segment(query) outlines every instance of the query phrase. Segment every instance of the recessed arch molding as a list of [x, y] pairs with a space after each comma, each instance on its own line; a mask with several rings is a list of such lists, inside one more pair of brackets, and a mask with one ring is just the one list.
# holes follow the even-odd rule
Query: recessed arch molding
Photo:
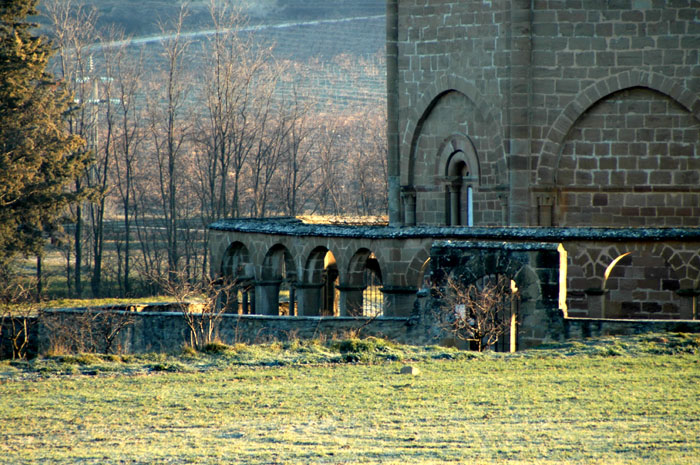
[[700, 97], [680, 84], [677, 80], [653, 72], [636, 70], [628, 70], [601, 80], [591, 85], [578, 94], [560, 113], [550, 128], [546, 137], [539, 158], [537, 173], [537, 181], [540, 186], [554, 186], [557, 161], [566, 137], [578, 119], [591, 107], [597, 102], [614, 93], [630, 88], [641, 87], [657, 91], [671, 98], [687, 109], [700, 122]]

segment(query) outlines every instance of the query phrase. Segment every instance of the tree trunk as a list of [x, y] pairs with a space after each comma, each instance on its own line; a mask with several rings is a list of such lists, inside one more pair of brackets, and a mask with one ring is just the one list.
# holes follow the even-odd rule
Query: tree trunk
[[43, 278], [42, 261], [42, 257], [40, 253], [36, 258], [36, 266], [37, 288], [36, 300], [38, 303], [41, 299], [43, 292]]
[[[82, 278], [81, 274], [82, 256], [82, 208], [79, 204], [76, 208], [76, 219], [74, 237], [75, 245], [75, 271], [74, 275], [75, 283], [75, 295], [79, 298], [82, 294]], [[80, 184], [76, 181], [76, 190], [80, 191]]]

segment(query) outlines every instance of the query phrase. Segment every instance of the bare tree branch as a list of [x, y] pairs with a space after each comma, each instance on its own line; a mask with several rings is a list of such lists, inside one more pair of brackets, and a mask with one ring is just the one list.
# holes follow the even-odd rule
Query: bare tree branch
[[511, 320], [504, 315], [510, 311], [511, 300], [517, 298], [517, 293], [512, 292], [511, 281], [503, 275], [483, 277], [482, 283], [475, 283], [465, 284], [449, 276], [444, 290], [438, 289], [437, 292], [441, 300], [442, 324], [443, 328], [453, 333], [456, 338], [466, 341], [475, 342], [480, 352], [489, 348], [497, 342], [499, 338], [510, 329]]

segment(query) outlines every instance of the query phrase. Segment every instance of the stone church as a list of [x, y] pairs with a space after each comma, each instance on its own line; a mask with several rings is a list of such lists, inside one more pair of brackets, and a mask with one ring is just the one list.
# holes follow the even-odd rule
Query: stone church
[[443, 276], [456, 273], [472, 281], [494, 274], [507, 275], [519, 289], [517, 344], [530, 345], [546, 339], [554, 313], [570, 319], [697, 319], [697, 297], [700, 292], [700, 0], [387, 0], [387, 47], [389, 224], [311, 224], [299, 218], [222, 220], [212, 225], [212, 273], [236, 278], [240, 288], [233, 312], [294, 317], [361, 318], [414, 318], [426, 297], [425, 289]]

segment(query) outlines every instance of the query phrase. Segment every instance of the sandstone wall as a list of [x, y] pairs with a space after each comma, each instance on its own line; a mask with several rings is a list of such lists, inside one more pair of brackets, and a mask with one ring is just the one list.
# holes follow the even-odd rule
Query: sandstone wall
[[[451, 1], [418, 0], [398, 3], [396, 95], [400, 178], [404, 193], [401, 215], [405, 224], [449, 224], [449, 156], [444, 156], [445, 145], [457, 134], [466, 137], [476, 154], [480, 172], [477, 180], [463, 180], [474, 186], [473, 213], [475, 225], [504, 225], [654, 227], [700, 225], [700, 177], [700, 2], [696, 0], [538, 0], [533, 2], [489, 0]], [[466, 208], [467, 197], [461, 191], [460, 209]]]
[[542, 1], [534, 3], [532, 32], [533, 36], [532, 77], [533, 100], [532, 143], [538, 173], [532, 180], [542, 189], [553, 186], [554, 216], [551, 223], [560, 226], [699, 226], [700, 176], [700, 1], [621, 0], [617, 1]]

